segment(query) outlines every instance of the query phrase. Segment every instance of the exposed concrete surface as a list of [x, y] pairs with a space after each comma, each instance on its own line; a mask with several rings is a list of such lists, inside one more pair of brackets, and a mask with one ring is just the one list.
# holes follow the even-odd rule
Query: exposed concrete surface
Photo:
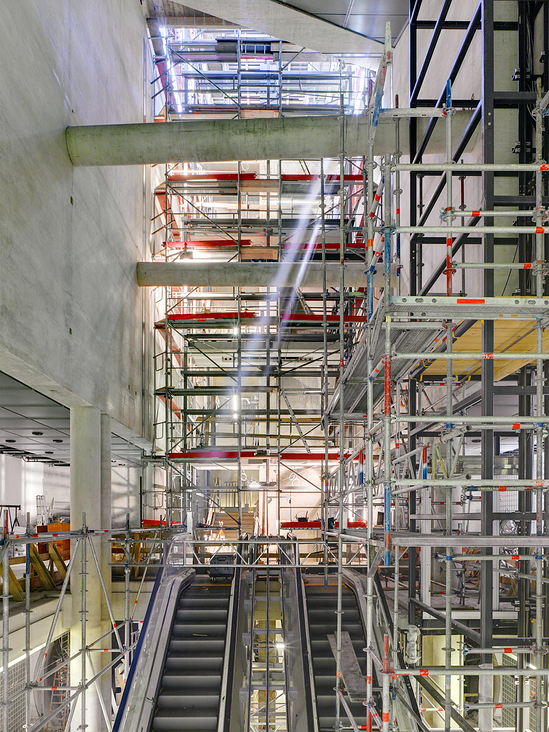
[[129, 0], [58, 0], [54, 2], [21, 1], [10, 5], [9, 20], [0, 27], [0, 63], [3, 71], [0, 92], [0, 156], [2, 163], [2, 196], [0, 200], [0, 246], [2, 254], [0, 281], [0, 369], [68, 406], [95, 405], [134, 431], [141, 432], [142, 357], [141, 294], [134, 281], [134, 263], [143, 258], [143, 172], [137, 169], [75, 170], [66, 153], [64, 129], [71, 124], [138, 122], [143, 120], [143, 42], [145, 27], [139, 3]]
[[377, 60], [365, 58], [370, 54], [382, 54], [382, 44], [353, 31], [337, 26], [319, 18], [272, 0], [232, 0], [228, 2], [221, 0], [173, 0], [176, 2], [244, 27], [267, 33], [273, 37], [282, 39], [319, 52], [350, 60], [354, 63], [370, 68], [377, 68]]
[[[144, 262], [137, 265], [137, 279], [140, 286], [181, 286], [220, 287], [224, 286], [245, 287], [293, 287], [297, 286], [323, 288], [323, 263], [309, 263], [303, 273], [301, 263], [259, 263], [237, 262], [215, 264], [211, 263], [161, 262]], [[366, 283], [365, 264], [345, 264], [345, 285], [351, 287], [364, 287]], [[339, 287], [340, 279], [340, 266], [336, 263], [327, 263], [326, 268], [327, 287]]]
[[[57, 597], [49, 598], [45, 595], [43, 599], [34, 601], [31, 606], [31, 648], [36, 649], [45, 644], [57, 604]], [[9, 622], [10, 632], [9, 640], [10, 650], [10, 663], [19, 659], [25, 654], [25, 619], [24, 606], [14, 607], [10, 612]], [[60, 615], [53, 638], [54, 640], [70, 629], [71, 615], [63, 611]], [[0, 618], [0, 630], [3, 625]]]
[[[100, 125], [69, 127], [66, 132], [67, 148], [74, 166], [107, 166], [153, 164], [176, 162], [213, 162], [233, 160], [245, 160], [331, 158], [339, 156], [341, 149], [341, 125], [339, 116], [181, 121], [159, 124]], [[363, 116], [345, 116], [344, 121], [344, 148], [347, 156], [362, 156], [367, 148], [368, 120]], [[375, 155], [393, 152], [395, 136], [394, 121], [388, 117], [381, 117], [375, 140]], [[470, 117], [469, 111], [460, 111], [454, 117], [454, 137], [458, 141]], [[438, 125], [431, 142], [432, 148], [440, 153], [445, 150], [443, 125]], [[408, 154], [407, 119], [401, 125], [401, 153]], [[424, 129], [428, 120], [422, 118], [418, 120], [418, 129]]]

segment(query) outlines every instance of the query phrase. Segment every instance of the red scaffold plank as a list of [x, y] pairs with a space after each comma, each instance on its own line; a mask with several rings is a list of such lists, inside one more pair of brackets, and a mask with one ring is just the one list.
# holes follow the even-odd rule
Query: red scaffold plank
[[[321, 314], [301, 314], [294, 313], [290, 314], [283, 314], [281, 317], [282, 321], [290, 321], [288, 322], [296, 321], [301, 322], [322, 323], [324, 316]], [[344, 323], [356, 323], [367, 322], [367, 316], [344, 316]], [[340, 316], [336, 314], [328, 314], [326, 317], [328, 322], [335, 323], [340, 323]]]
[[[185, 321], [202, 321], [226, 319], [238, 319], [239, 315], [238, 311], [223, 311], [219, 312], [187, 313], [172, 313], [167, 316], [168, 320], [172, 322]], [[240, 319], [252, 319], [256, 318], [256, 313], [248, 311], [244, 311], [240, 313]]]
[[[202, 459], [211, 459], [215, 460], [232, 459], [238, 459], [239, 453], [233, 450], [207, 450], [203, 451], [174, 452], [169, 454], [169, 458], [174, 460], [181, 459], [187, 460]], [[325, 456], [323, 452], [313, 453], [282, 452], [280, 456], [282, 462], [320, 462], [324, 460]], [[254, 451], [248, 450], [244, 450], [240, 452], [241, 459], [254, 458], [276, 458], [276, 455], [263, 455]], [[328, 453], [328, 461], [335, 462], [339, 460], [339, 452]]]
[[[305, 528], [309, 529], [316, 528], [321, 528], [321, 520], [310, 520], [306, 521], [293, 521], [281, 522], [281, 529], [294, 529]], [[348, 528], [364, 528], [368, 525], [366, 521], [354, 521], [346, 523]], [[339, 522], [335, 521], [335, 527], [339, 527]]]
[[[239, 245], [237, 241], [230, 239], [221, 239], [215, 240], [176, 240], [165, 242], [164, 241], [162, 246], [173, 249], [206, 249], [229, 248], [235, 248]], [[251, 240], [240, 240], [240, 245], [244, 247], [252, 246]]]
[[240, 176], [236, 173], [214, 173], [188, 174], [177, 172], [171, 172], [168, 177], [168, 182], [186, 182], [221, 181], [238, 181], [240, 177], [241, 181], [256, 179], [256, 173], [241, 173]]
[[[312, 181], [319, 180], [319, 176], [312, 174], [283, 174], [280, 178], [284, 181], [293, 181], [297, 182], [304, 181]], [[345, 182], [362, 182], [363, 178], [362, 174], [345, 174], [344, 179]], [[325, 182], [340, 182], [340, 174], [325, 175]]]

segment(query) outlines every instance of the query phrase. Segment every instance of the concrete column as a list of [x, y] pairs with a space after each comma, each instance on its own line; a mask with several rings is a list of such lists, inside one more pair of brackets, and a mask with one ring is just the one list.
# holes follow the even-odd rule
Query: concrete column
[[[70, 467], [71, 529], [79, 529], [82, 525], [82, 514], [86, 513], [86, 525], [91, 528], [101, 528], [101, 410], [89, 407], [71, 408], [70, 417]], [[82, 568], [79, 556], [71, 582], [72, 607], [71, 654], [81, 649], [81, 610], [85, 579], [86, 605], [86, 644], [91, 642], [101, 634], [101, 585], [88, 547], [85, 578], [81, 575]], [[94, 689], [89, 689], [85, 695], [86, 717], [87, 728], [100, 731], [106, 729], [97, 695]], [[71, 685], [81, 684], [82, 672], [81, 657], [71, 664]], [[81, 694], [77, 702], [77, 707], [72, 719], [71, 732], [80, 728], [83, 697]], [[88, 660], [86, 675], [91, 678], [93, 671]], [[98, 661], [94, 663], [98, 669]]]

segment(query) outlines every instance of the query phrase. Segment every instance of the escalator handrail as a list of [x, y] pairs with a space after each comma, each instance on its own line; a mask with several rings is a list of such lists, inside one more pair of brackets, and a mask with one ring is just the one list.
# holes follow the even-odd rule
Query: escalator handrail
[[112, 732], [119, 732], [120, 726], [128, 698], [136, 667], [152, 613], [153, 606], [159, 589], [164, 570], [161, 566], [157, 574], [139, 637], [123, 692], [121, 700], [113, 726]]
[[[150, 723], [150, 716], [154, 711], [154, 705], [162, 675], [165, 658], [168, 651], [168, 638], [172, 634], [165, 629], [166, 623], [171, 628], [177, 607], [177, 602], [181, 594], [192, 582], [196, 574], [195, 570], [187, 567], [177, 561], [170, 561], [170, 555], [178, 537], [173, 537], [163, 549], [163, 557], [148, 604], [132, 663], [112, 732], [127, 732], [129, 726], [130, 732], [144, 732]], [[159, 652], [162, 648], [164, 652], [161, 659]]]
[[314, 689], [314, 677], [312, 663], [312, 654], [307, 616], [307, 604], [301, 570], [298, 566], [299, 561], [298, 547], [296, 543], [294, 551], [296, 568], [295, 572], [299, 622], [303, 656], [304, 658], [304, 681], [306, 692], [306, 701], [307, 715], [309, 722], [308, 728], [315, 732], [319, 731], [317, 710]]
[[[223, 674], [217, 730], [223, 732], [229, 729], [229, 725], [231, 710], [232, 689], [234, 674], [234, 663], [237, 639], [238, 615], [240, 608], [240, 594], [241, 574], [242, 570], [240, 566], [236, 566], [232, 585], [227, 626], [227, 633], [224, 657]], [[238, 557], [242, 557], [243, 544], [238, 544], [235, 564], [238, 564]]]

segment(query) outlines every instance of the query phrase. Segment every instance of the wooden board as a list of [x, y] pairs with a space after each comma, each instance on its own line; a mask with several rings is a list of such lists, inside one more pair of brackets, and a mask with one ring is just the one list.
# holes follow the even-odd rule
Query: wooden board
[[[356, 702], [361, 702], [367, 698], [367, 691], [366, 680], [361, 671], [355, 651], [348, 631], [343, 631], [341, 635], [342, 644], [341, 663], [341, 672], [344, 685], [351, 701]], [[337, 658], [337, 645], [335, 635], [328, 635], [328, 637], [334, 658]]]
[[[536, 334], [535, 327], [530, 322], [508, 320], [494, 322], [494, 352], [507, 352], [536, 353]], [[482, 352], [482, 324], [479, 320], [461, 336], [454, 341], [453, 348], [454, 352]], [[514, 359], [494, 360], [494, 380], [498, 381], [513, 373], [531, 361]], [[481, 370], [481, 360], [462, 360], [453, 362], [453, 374], [464, 376], [480, 374]], [[446, 376], [446, 360], [439, 360], [430, 365], [426, 370], [424, 374]], [[549, 331], [543, 333], [543, 341], [544, 351], [549, 350]]]

